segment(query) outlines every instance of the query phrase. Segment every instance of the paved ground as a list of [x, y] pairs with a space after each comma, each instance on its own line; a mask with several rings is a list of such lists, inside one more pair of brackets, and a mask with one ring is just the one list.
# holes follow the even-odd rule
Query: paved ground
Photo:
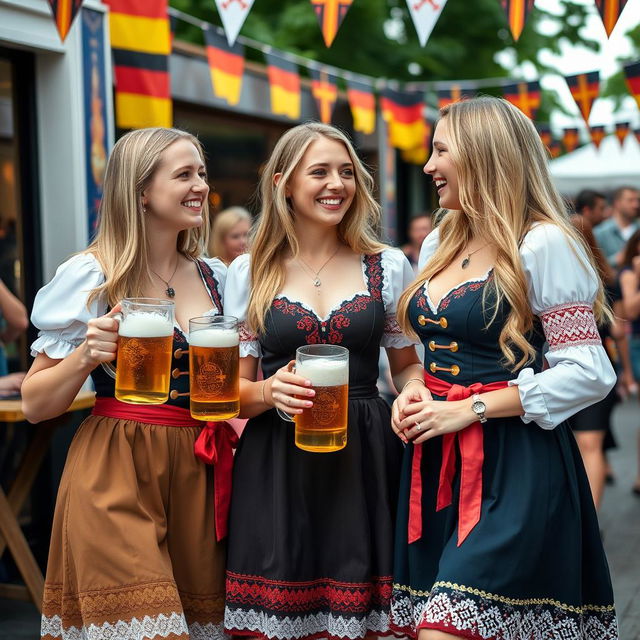
[[[640, 497], [632, 495], [631, 488], [636, 468], [636, 437], [637, 427], [640, 423], [640, 407], [635, 400], [618, 407], [614, 416], [615, 431], [619, 447], [610, 454], [610, 459], [616, 478], [616, 484], [607, 488], [600, 517], [606, 549], [610, 564], [620, 625], [620, 640], [640, 640]], [[39, 635], [39, 616], [33, 604], [0, 599], [0, 640], [35, 640]]]

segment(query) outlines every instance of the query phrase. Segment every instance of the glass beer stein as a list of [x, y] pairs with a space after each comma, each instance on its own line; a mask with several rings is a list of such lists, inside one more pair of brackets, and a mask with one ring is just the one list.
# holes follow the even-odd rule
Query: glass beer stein
[[162, 404], [168, 400], [174, 327], [174, 314], [175, 306], [173, 301], [151, 298], [124, 298], [121, 303], [122, 310], [120, 317], [118, 347], [116, 369], [108, 363], [103, 363], [103, 367], [115, 380], [115, 397], [122, 402], [134, 404]]
[[316, 395], [312, 398], [313, 406], [295, 415], [295, 445], [304, 450], [315, 452], [331, 452], [345, 448], [347, 441], [348, 392], [349, 372], [349, 350], [337, 345], [317, 344], [299, 347], [296, 351], [296, 374], [310, 380]]
[[192, 418], [207, 421], [223, 420], [235, 417], [239, 414], [239, 335], [237, 318], [230, 316], [206, 316], [189, 319], [190, 404]]

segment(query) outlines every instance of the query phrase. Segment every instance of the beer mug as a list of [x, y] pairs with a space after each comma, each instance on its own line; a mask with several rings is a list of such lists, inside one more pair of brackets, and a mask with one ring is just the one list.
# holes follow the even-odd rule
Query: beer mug
[[239, 414], [239, 335], [237, 318], [230, 316], [207, 316], [189, 319], [190, 408], [192, 417], [201, 420], [208, 421], [223, 420], [235, 417]]
[[300, 346], [296, 351], [295, 373], [311, 381], [315, 394], [312, 408], [305, 408], [301, 414], [296, 414], [294, 418], [295, 426], [295, 445], [301, 449], [314, 452], [330, 452], [339, 450], [345, 447], [347, 442], [347, 435], [349, 364], [349, 350], [340, 346], [324, 344]]
[[162, 404], [168, 400], [174, 327], [174, 313], [175, 305], [173, 301], [151, 298], [126, 298], [121, 301], [122, 311], [120, 315], [117, 361], [116, 369], [108, 363], [103, 363], [103, 367], [115, 380], [115, 397], [122, 402], [134, 404]]

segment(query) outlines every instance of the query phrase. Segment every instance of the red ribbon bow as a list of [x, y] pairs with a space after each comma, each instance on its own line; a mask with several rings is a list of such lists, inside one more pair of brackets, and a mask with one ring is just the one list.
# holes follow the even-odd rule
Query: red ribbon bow
[[232, 484], [233, 451], [237, 446], [239, 439], [232, 426], [227, 422], [207, 422], [195, 442], [194, 447], [194, 453], [202, 461], [207, 464], [215, 465], [214, 480], [214, 495], [216, 539], [219, 541], [226, 537], [228, 530], [228, 517], [230, 505]]
[[[457, 437], [459, 443], [461, 459], [461, 472], [459, 506], [458, 539], [457, 546], [461, 545], [480, 519], [482, 498], [482, 468], [484, 460], [483, 437], [483, 425], [477, 421], [460, 431], [444, 434], [442, 442], [442, 458], [436, 504], [436, 512], [452, 504], [452, 483], [455, 475], [456, 457], [455, 441]], [[409, 545], [422, 537], [422, 481], [420, 469], [422, 454], [422, 443], [414, 445], [412, 462], [409, 507], [408, 539]], [[477, 393], [492, 391], [507, 387], [509, 382], [499, 381], [487, 384], [475, 383], [467, 387], [446, 382], [425, 372], [424, 377], [427, 388], [436, 396], [446, 396], [446, 401], [455, 401], [468, 398]]]

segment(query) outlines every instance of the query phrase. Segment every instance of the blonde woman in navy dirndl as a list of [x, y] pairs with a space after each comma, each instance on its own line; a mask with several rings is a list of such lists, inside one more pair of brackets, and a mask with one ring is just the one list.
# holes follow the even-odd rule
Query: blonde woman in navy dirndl
[[[233, 436], [223, 424], [206, 425], [189, 417], [188, 318], [222, 313], [221, 293], [227, 270], [218, 259], [201, 259], [208, 229], [207, 186], [203, 151], [195, 136], [173, 129], [141, 129], [125, 135], [115, 145], [107, 165], [99, 229], [91, 247], [66, 261], [36, 297], [32, 319], [41, 332], [31, 348], [35, 359], [23, 386], [24, 412], [32, 423], [62, 414], [90, 374], [97, 390], [93, 414], [81, 424], [70, 446], [56, 504], [45, 584], [41, 636], [47, 640], [154, 640], [179, 639], [222, 640], [222, 619], [224, 599], [225, 513], [214, 500], [217, 488], [231, 479], [221, 471], [221, 460], [231, 466]], [[116, 356], [119, 300], [129, 296], [173, 299], [177, 320], [173, 334], [172, 380], [170, 398], [164, 405], [135, 405], [122, 403], [114, 397], [114, 382], [99, 365]], [[218, 463], [214, 470], [204, 463], [215, 442]]]
[[424, 171], [433, 177], [441, 207], [448, 210], [440, 226], [423, 244], [418, 278], [404, 293], [398, 306], [398, 321], [425, 344], [425, 380], [412, 382], [399, 396], [393, 408], [393, 429], [411, 442], [405, 450], [396, 541], [392, 603], [392, 629], [420, 640], [617, 640], [618, 634], [609, 573], [599, 534], [597, 518], [581, 457], [566, 418], [604, 397], [617, 380], [598, 336], [596, 320], [607, 316], [601, 283], [585, 246], [562, 214], [564, 205], [551, 184], [546, 166], [547, 156], [532, 122], [505, 100], [480, 98], [445, 106], [434, 134], [433, 153]]

